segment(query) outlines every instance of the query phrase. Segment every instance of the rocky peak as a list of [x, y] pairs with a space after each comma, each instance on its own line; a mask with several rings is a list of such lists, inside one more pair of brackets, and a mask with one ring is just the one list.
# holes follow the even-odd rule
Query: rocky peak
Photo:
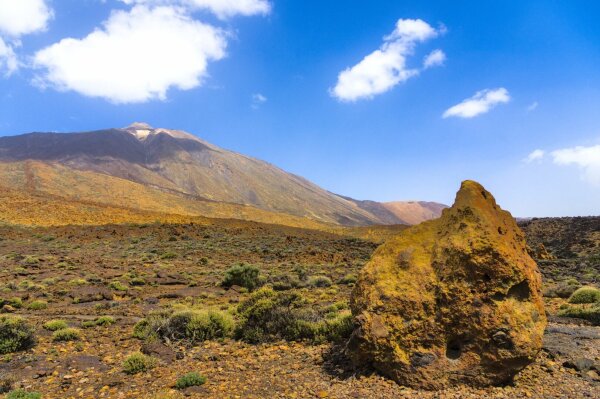
[[455, 205], [443, 211], [441, 218], [409, 228], [377, 249], [371, 260], [361, 272], [351, 298], [351, 306], [358, 326], [347, 347], [355, 362], [370, 364], [403, 385], [432, 389], [460, 383], [482, 386], [507, 382], [519, 371], [532, 361], [540, 350], [546, 321], [541, 294], [541, 278], [536, 264], [528, 254], [523, 235], [512, 216], [497, 205], [494, 197], [475, 181], [464, 181], [457, 195]]

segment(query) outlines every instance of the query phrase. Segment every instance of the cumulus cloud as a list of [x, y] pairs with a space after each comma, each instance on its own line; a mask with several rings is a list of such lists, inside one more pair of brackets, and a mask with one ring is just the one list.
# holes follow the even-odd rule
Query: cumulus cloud
[[426, 56], [423, 63], [424, 68], [426, 69], [437, 66], [440, 66], [444, 64], [446, 60], [446, 55], [442, 50], [438, 49], [436, 49]]
[[257, 109], [263, 104], [267, 102], [267, 97], [260, 93], [257, 93], [252, 95], [252, 108]]
[[0, 0], [0, 32], [13, 37], [18, 37], [23, 35], [45, 30], [48, 22], [53, 16], [52, 11], [48, 6], [44, 0]]
[[34, 57], [34, 66], [42, 71], [35, 82], [42, 87], [52, 87], [62, 91], [74, 91], [87, 96], [104, 98], [115, 103], [133, 103], [166, 98], [167, 91], [173, 87], [186, 90], [198, 87], [206, 76], [208, 63], [225, 57], [227, 43], [225, 33], [217, 28], [194, 20], [181, 9], [161, 6], [154, 8], [136, 6], [128, 11], [114, 11], [101, 29], [97, 29], [82, 39], [67, 38], [36, 53]]
[[444, 31], [441, 29], [437, 30], [422, 20], [400, 19], [397, 23], [394, 31], [384, 38], [384, 42], [379, 49], [366, 56], [363, 60], [354, 66], [346, 69], [339, 74], [336, 86], [330, 89], [330, 94], [341, 101], [356, 101], [360, 99], [368, 99], [385, 92], [397, 85], [419, 74], [421, 70], [407, 67], [407, 57], [412, 55], [417, 44], [436, 37]]
[[563, 166], [570, 165], [574, 165], [580, 168], [582, 172], [582, 178], [590, 183], [594, 185], [600, 186], [600, 145], [593, 146], [587, 147], [580, 146], [553, 151], [551, 154], [554, 164]]
[[473, 97], [466, 99], [460, 103], [450, 108], [443, 113], [443, 118], [453, 117], [466, 118], [472, 118], [488, 112], [493, 108], [499, 104], [510, 102], [510, 96], [508, 91], [504, 88], [499, 88], [497, 89], [488, 89], [477, 92]]
[[523, 160], [527, 163], [538, 162], [539, 162], [543, 159], [545, 155], [545, 151], [540, 149], [537, 149], [533, 151]]
[[12, 48], [8, 45], [0, 37], [0, 73], [8, 76], [15, 72], [18, 68], [18, 63], [17, 58]]
[[266, 0], [120, 0], [127, 4], [165, 5], [178, 6], [185, 7], [192, 10], [203, 10], [211, 12], [221, 19], [232, 17], [238, 15], [246, 16], [259, 15], [267, 15], [271, 10], [271, 4]]
[[533, 102], [527, 107], [527, 111], [531, 112], [537, 109], [539, 105], [540, 104], [536, 101]]
[[[0, 0], [0, 73], [4, 75], [8, 76], [15, 72], [19, 67], [19, 63], [14, 48], [20, 45], [19, 37], [29, 34], [45, 30], [49, 21], [53, 15], [52, 11], [48, 6], [44, 0]], [[6, 40], [10, 39], [11, 43]]]

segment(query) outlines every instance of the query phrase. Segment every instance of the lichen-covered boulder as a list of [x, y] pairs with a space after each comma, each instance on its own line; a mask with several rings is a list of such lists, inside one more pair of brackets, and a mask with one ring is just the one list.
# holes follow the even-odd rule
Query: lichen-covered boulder
[[532, 361], [541, 349], [546, 320], [541, 292], [541, 277], [536, 264], [528, 254], [523, 234], [510, 214], [500, 209], [492, 195], [476, 182], [464, 181], [454, 203], [440, 218], [409, 228], [377, 249], [371, 260], [361, 272], [351, 298], [351, 308], [358, 325], [348, 344], [348, 351], [355, 363], [369, 365], [403, 385], [429, 389], [437, 389], [458, 383], [482, 386], [506, 382]]

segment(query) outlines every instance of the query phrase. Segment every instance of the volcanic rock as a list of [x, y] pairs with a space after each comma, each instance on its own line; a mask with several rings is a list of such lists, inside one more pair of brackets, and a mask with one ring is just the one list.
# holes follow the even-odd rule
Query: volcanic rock
[[412, 227], [378, 248], [370, 261], [361, 272], [351, 298], [351, 306], [357, 325], [348, 345], [348, 352], [356, 364], [370, 365], [402, 385], [430, 389], [437, 389], [459, 383], [481, 386], [504, 383], [534, 360], [541, 348], [546, 319], [541, 292], [541, 277], [536, 264], [528, 254], [523, 234], [510, 214], [499, 207], [492, 195], [476, 182], [464, 181], [454, 204], [443, 212], [441, 218]]

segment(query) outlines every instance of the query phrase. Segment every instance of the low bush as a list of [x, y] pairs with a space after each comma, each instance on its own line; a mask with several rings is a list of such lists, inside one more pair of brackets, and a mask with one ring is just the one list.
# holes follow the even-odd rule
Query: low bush
[[40, 300], [36, 300], [31, 302], [27, 305], [27, 308], [30, 310], [42, 310], [47, 308], [48, 306], [47, 302]]
[[95, 325], [100, 326], [108, 326], [116, 323], [116, 321], [114, 317], [110, 316], [103, 316], [99, 317], [94, 321]]
[[324, 288], [329, 287], [332, 285], [332, 281], [329, 277], [325, 276], [314, 276], [309, 278], [308, 283], [309, 286], [319, 288]]
[[172, 313], [160, 312], [149, 315], [147, 318], [136, 324], [134, 328], [134, 337], [142, 339], [155, 338], [159, 338], [166, 341], [178, 341], [185, 340], [195, 344], [208, 340], [220, 339], [232, 336], [235, 326], [234, 318], [228, 313], [216, 310], [211, 310], [184, 309]]
[[563, 309], [558, 312], [558, 316], [576, 318], [587, 320], [596, 326], [600, 326], [600, 304], [595, 304], [593, 305], [573, 306], [569, 306]]
[[80, 331], [74, 328], [66, 328], [64, 329], [56, 330], [53, 334], [52, 339], [53, 337], [53, 341], [59, 342], [80, 340]]
[[302, 286], [300, 279], [296, 276], [288, 274], [283, 274], [272, 277], [269, 281], [275, 291], [284, 291], [293, 289]]
[[593, 287], [583, 287], [576, 290], [570, 297], [568, 301], [573, 304], [591, 304], [596, 302], [600, 302], [600, 289]]
[[136, 374], [143, 372], [149, 371], [155, 367], [157, 362], [155, 358], [143, 354], [139, 352], [133, 354], [126, 358], [123, 364], [123, 371], [127, 374], [131, 375]]
[[553, 290], [556, 297], [563, 298], [569, 298], [575, 291], [581, 287], [581, 284], [575, 279], [569, 279], [559, 283]]
[[35, 344], [34, 334], [33, 330], [23, 318], [16, 316], [1, 315], [0, 318], [0, 354], [6, 354], [28, 349]]
[[349, 336], [353, 328], [352, 317], [348, 311], [330, 315], [327, 319], [320, 313], [311, 308], [305, 306], [305, 301], [298, 293], [292, 292], [278, 293], [269, 288], [264, 288], [254, 293], [248, 300], [241, 303], [238, 308], [240, 319], [236, 333], [237, 338], [250, 343], [257, 343], [275, 341], [282, 339], [293, 341], [299, 341], [304, 340], [316, 343], [327, 341], [337, 341]]
[[226, 272], [221, 286], [228, 287], [236, 285], [246, 288], [251, 291], [253, 291], [261, 285], [260, 272], [256, 266], [244, 264], [238, 264], [229, 268]]
[[18, 389], [12, 391], [7, 394], [6, 399], [41, 399], [42, 397], [40, 393], [36, 392], [28, 392], [22, 389]]
[[114, 281], [109, 284], [109, 288], [110, 288], [116, 291], [124, 292], [128, 291], [128, 286], [119, 281]]
[[184, 375], [177, 380], [175, 384], [175, 388], [179, 389], [183, 389], [195, 386], [200, 386], [206, 383], [207, 380], [206, 377], [196, 372], [191, 372]]
[[7, 304], [15, 308], [15, 309], [19, 309], [23, 307], [23, 302], [21, 298], [17, 297], [13, 297], [7, 301]]
[[164, 252], [160, 257], [160, 259], [167, 260], [169, 260], [177, 258], [178, 255], [176, 253], [170, 252]]
[[356, 283], [357, 282], [357, 278], [356, 274], [349, 274], [340, 279], [339, 284], [346, 285], [352, 285]]
[[43, 325], [43, 328], [50, 331], [56, 331], [68, 328], [68, 325], [66, 321], [62, 320], [54, 319], [56, 320], [51, 320], [47, 322]]

